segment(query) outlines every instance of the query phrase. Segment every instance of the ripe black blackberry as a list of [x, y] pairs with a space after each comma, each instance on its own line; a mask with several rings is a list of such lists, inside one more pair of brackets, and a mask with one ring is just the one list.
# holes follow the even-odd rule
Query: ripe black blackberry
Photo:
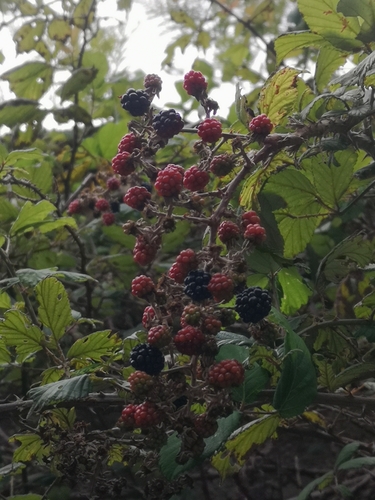
[[183, 292], [193, 300], [198, 302], [207, 299], [212, 298], [212, 294], [210, 292], [207, 287], [211, 279], [211, 275], [203, 270], [194, 270], [190, 271], [184, 281], [185, 287]]
[[178, 113], [173, 109], [168, 110], [160, 111], [153, 119], [152, 125], [159, 136], [166, 139], [169, 139], [176, 135], [181, 131], [184, 126], [184, 123], [179, 113]]
[[271, 309], [271, 297], [268, 291], [258, 287], [251, 287], [246, 289], [237, 295], [235, 309], [245, 323], [256, 323], [258, 322], [268, 315]]
[[156, 347], [152, 346], [147, 343], [143, 343], [138, 345], [133, 348], [130, 354], [130, 362], [133, 367], [137, 370], [143, 371], [150, 375], [156, 375], [160, 373], [164, 367], [164, 357], [161, 351]]
[[127, 92], [121, 96], [121, 102], [122, 108], [129, 112], [133, 116], [141, 116], [149, 110], [150, 104], [149, 100], [148, 95], [145, 91], [141, 90], [136, 90], [132, 88], [127, 90]]

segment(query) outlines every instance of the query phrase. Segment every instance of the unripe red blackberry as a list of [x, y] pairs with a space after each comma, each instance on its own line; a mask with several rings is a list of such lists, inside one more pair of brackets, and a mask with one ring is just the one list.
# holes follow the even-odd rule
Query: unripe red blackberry
[[266, 237], [266, 233], [265, 228], [258, 224], [249, 224], [246, 228], [244, 234], [244, 238], [248, 240], [257, 245], [259, 245], [265, 241]]
[[220, 320], [214, 316], [211, 315], [204, 318], [202, 326], [202, 331], [210, 335], [216, 335], [221, 330], [222, 324]]
[[209, 383], [214, 386], [220, 388], [224, 388], [238, 386], [242, 384], [244, 380], [245, 372], [244, 368], [242, 364], [236, 360], [232, 359], [226, 359], [214, 365], [212, 365], [209, 371], [208, 378]]
[[191, 70], [184, 75], [183, 87], [189, 95], [196, 97], [198, 100], [203, 97], [206, 91], [208, 85], [202, 73], [198, 71]]
[[108, 190], [113, 191], [115, 191], [119, 189], [121, 184], [120, 180], [116, 177], [111, 177], [107, 179], [106, 183]]
[[82, 212], [83, 207], [80, 201], [81, 200], [76, 199], [71, 202], [68, 207], [68, 214], [70, 215], [77, 214]]
[[224, 301], [228, 302], [233, 296], [234, 284], [232, 279], [228, 276], [220, 273], [217, 273], [212, 276], [207, 288], [211, 293], [215, 301], [218, 302]]
[[162, 89], [162, 81], [160, 77], [158, 75], [154, 74], [147, 74], [144, 78], [144, 87], [145, 89], [149, 89], [155, 94], [158, 96]]
[[145, 187], [141, 186], [136, 186], [130, 188], [125, 195], [123, 199], [124, 203], [134, 209], [141, 211], [145, 208], [147, 201], [151, 199], [151, 194]]
[[180, 252], [176, 259], [176, 263], [178, 264], [188, 271], [196, 269], [198, 266], [198, 261], [196, 253], [191, 249], [185, 249]]
[[178, 331], [173, 340], [176, 348], [180, 353], [192, 356], [192, 355], [196, 355], [201, 353], [203, 344], [205, 343], [205, 337], [201, 330], [192, 326], [187, 326], [182, 329]]
[[269, 292], [259, 287], [249, 287], [237, 295], [235, 309], [245, 323], [257, 323], [269, 314], [272, 302]]
[[155, 384], [155, 378], [143, 371], [138, 370], [130, 374], [127, 381], [130, 385], [130, 390], [137, 396], [145, 396], [154, 388]]
[[152, 124], [159, 137], [169, 139], [178, 134], [184, 127], [184, 123], [179, 113], [178, 113], [173, 109], [161, 111], [153, 118]]
[[211, 160], [210, 165], [210, 170], [215, 176], [222, 177], [228, 175], [232, 171], [234, 167], [234, 162], [231, 155], [225, 153], [216, 156]]
[[144, 403], [137, 406], [134, 415], [135, 426], [142, 429], [151, 427], [156, 425], [160, 423], [162, 418], [161, 411], [157, 408], [155, 404], [148, 401]]
[[184, 283], [185, 284], [184, 293], [188, 296], [193, 300], [199, 302], [213, 297], [207, 288], [211, 278], [210, 274], [201, 270], [194, 270], [189, 272], [188, 276], [185, 278]]
[[156, 316], [155, 310], [154, 310], [152, 306], [147, 306], [144, 310], [142, 317], [142, 325], [147, 329], [151, 328], [152, 324], [153, 321]]
[[193, 304], [189, 304], [184, 307], [181, 317], [181, 326], [184, 327], [189, 325], [194, 326], [198, 326], [200, 323], [202, 319], [202, 311], [201, 307]]
[[135, 261], [140, 265], [145, 266], [151, 263], [154, 259], [157, 253], [158, 249], [158, 244], [152, 244], [146, 240], [143, 236], [137, 236], [136, 243], [133, 250], [133, 257]]
[[120, 175], [125, 176], [129, 175], [134, 172], [135, 168], [134, 162], [132, 158], [130, 153], [125, 151], [117, 154], [112, 160], [112, 168], [115, 173]]
[[176, 262], [174, 263], [173, 263], [168, 272], [168, 276], [173, 279], [177, 283], [182, 284], [187, 275], [189, 271], [185, 268]]
[[256, 117], [254, 117], [251, 121], [249, 125], [249, 130], [258, 136], [262, 136], [264, 137], [268, 135], [272, 130], [273, 126], [269, 118], [265, 114], [261, 114]]
[[102, 198], [101, 198], [97, 200], [95, 204], [95, 209], [99, 211], [100, 212], [104, 212], [109, 210], [110, 209], [110, 205], [108, 201], [106, 199]]
[[201, 123], [200, 123], [197, 129], [198, 136], [205, 142], [212, 143], [217, 141], [221, 137], [222, 133], [222, 126], [220, 122], [216, 119], [212, 118], [207, 118]]
[[240, 228], [236, 224], [231, 221], [224, 221], [220, 223], [218, 230], [218, 237], [222, 243], [230, 243], [234, 241], [234, 240], [238, 238], [241, 232]]
[[140, 148], [141, 146], [141, 142], [140, 138], [135, 135], [134, 133], [130, 132], [122, 137], [121, 141], [118, 145], [118, 153], [125, 152], [132, 153], [136, 148]]
[[166, 197], [170, 197], [177, 196], [181, 192], [183, 185], [183, 176], [178, 166], [168, 165], [166, 168], [158, 172], [156, 181], [154, 185], [156, 190], [160, 196]]
[[145, 91], [141, 90], [136, 90], [131, 88], [127, 90], [127, 92], [121, 96], [121, 102], [122, 108], [129, 112], [133, 116], [141, 116], [146, 113], [149, 109], [150, 105], [149, 96]]
[[131, 285], [131, 293], [135, 296], [142, 298], [146, 297], [155, 291], [155, 287], [154, 283], [150, 277], [144, 275], [140, 275], [133, 279]]
[[209, 179], [209, 174], [205, 171], [199, 170], [197, 166], [193, 164], [193, 166], [186, 170], [184, 174], [183, 184], [185, 188], [189, 190], [194, 192], [198, 191], [202, 191], [209, 182], [210, 178]]
[[245, 228], [250, 224], [260, 224], [260, 219], [256, 212], [252, 210], [246, 212], [242, 214], [241, 219], [241, 224], [243, 228]]
[[138, 405], [130, 404], [123, 408], [119, 422], [121, 424], [126, 427], [132, 428], [135, 424], [134, 415]]
[[130, 364], [137, 370], [143, 371], [150, 375], [157, 375], [163, 370], [165, 361], [162, 352], [157, 347], [149, 345], [148, 343], [139, 344], [133, 348], [130, 354]]
[[111, 212], [104, 212], [102, 215], [101, 219], [103, 224], [106, 226], [110, 226], [114, 224], [115, 222], [115, 214]]
[[207, 438], [215, 434], [218, 429], [218, 425], [217, 420], [206, 413], [197, 416], [194, 420], [194, 428], [200, 437]]
[[171, 342], [172, 338], [170, 329], [165, 325], [158, 325], [149, 329], [147, 339], [147, 341], [149, 344], [159, 348], [160, 349], [166, 346]]

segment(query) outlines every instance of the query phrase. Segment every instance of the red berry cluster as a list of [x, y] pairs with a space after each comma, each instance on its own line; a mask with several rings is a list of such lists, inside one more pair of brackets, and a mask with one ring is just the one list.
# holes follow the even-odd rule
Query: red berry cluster
[[249, 124], [249, 130], [255, 135], [260, 137], [264, 137], [268, 135], [272, 131], [273, 127], [273, 126], [269, 118], [265, 114], [261, 114], [256, 117], [253, 118]]
[[198, 265], [198, 259], [196, 253], [191, 249], [187, 249], [180, 252], [175, 261], [172, 265], [168, 272], [168, 276], [174, 280], [178, 283], [183, 284], [184, 280], [188, 274], [191, 270], [197, 269]]
[[155, 287], [154, 283], [150, 277], [144, 275], [140, 275], [132, 280], [131, 289], [132, 294], [136, 296], [141, 298], [146, 297], [150, 294], [155, 291]]
[[151, 402], [147, 401], [143, 403], [138, 405], [130, 404], [125, 407], [122, 411], [120, 419], [119, 424], [125, 427], [146, 429], [154, 426], [160, 423], [163, 417], [162, 413], [156, 405]]
[[266, 232], [263, 226], [261, 226], [259, 217], [255, 211], [249, 211], [242, 214], [241, 219], [238, 224], [232, 221], [222, 221], [219, 226], [218, 231], [218, 237], [223, 244], [231, 245], [242, 236], [246, 240], [256, 245], [262, 244], [266, 238]]

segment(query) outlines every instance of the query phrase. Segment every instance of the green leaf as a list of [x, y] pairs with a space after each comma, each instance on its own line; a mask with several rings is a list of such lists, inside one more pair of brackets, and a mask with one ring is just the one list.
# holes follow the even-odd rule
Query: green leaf
[[269, 78], [261, 90], [258, 105], [260, 113], [266, 114], [274, 125], [278, 125], [287, 121], [287, 117], [289, 117], [295, 109], [296, 100], [298, 95], [298, 89], [297, 87], [299, 70], [286, 67], [280, 70]]
[[8, 167], [14, 165], [20, 160], [41, 161], [44, 156], [43, 152], [37, 148], [30, 148], [32, 149], [17, 150], [13, 150], [5, 159], [5, 163]]
[[95, 8], [95, 3], [91, 0], [80, 0], [76, 6], [73, 13], [72, 23], [79, 28], [83, 30], [89, 28], [94, 18]]
[[333, 73], [341, 66], [345, 64], [348, 54], [341, 51], [331, 46], [327, 46], [320, 49], [316, 65], [315, 76], [315, 81], [317, 89], [320, 93], [325, 88], [332, 77]]
[[343, 463], [346, 462], [351, 459], [360, 446], [360, 442], [353, 442], [344, 446], [340, 452], [335, 462], [335, 469]]
[[268, 415], [255, 420], [236, 430], [229, 438], [225, 445], [225, 449], [230, 451], [232, 455], [240, 465], [244, 464], [246, 456], [253, 446], [258, 444], [262, 444], [269, 438], [276, 437], [276, 431], [280, 422], [280, 416], [276, 413]]
[[240, 334], [232, 333], [234, 332], [229, 332], [222, 330], [215, 337], [220, 348], [223, 345], [230, 344], [239, 345], [239, 346], [243, 345], [252, 346], [254, 343], [253, 339]]
[[15, 99], [6, 101], [0, 105], [0, 124], [5, 125], [11, 128], [18, 124], [26, 123], [40, 116], [42, 112], [38, 109], [39, 105], [38, 101], [34, 101], [27, 99]]
[[47, 369], [42, 372], [42, 376], [41, 385], [44, 385], [52, 383], [57, 381], [64, 377], [65, 373], [65, 372], [64, 368], [52, 367]]
[[79, 122], [85, 125], [91, 125], [91, 115], [83, 108], [77, 105], [72, 104], [72, 105], [66, 108], [57, 109], [53, 110], [53, 115], [55, 119], [58, 123], [66, 123], [70, 120], [74, 120], [75, 122]]
[[4, 315], [4, 320], [0, 321], [0, 335], [5, 339], [5, 343], [9, 346], [15, 346], [17, 354], [17, 361], [22, 362], [29, 356], [41, 350], [44, 340], [44, 336], [41, 330], [37, 326], [32, 325], [28, 317], [18, 310], [9, 310]]
[[1, 336], [0, 338], [0, 364], [7, 364], [11, 362], [11, 358], [10, 354], [7, 349], [6, 346], [4, 339]]
[[168, 480], [172, 480], [188, 470], [201, 463], [206, 459], [214, 454], [238, 425], [240, 418], [240, 413], [236, 411], [229, 416], [229, 417], [218, 419], [218, 429], [215, 434], [215, 435], [205, 440], [206, 446], [202, 455], [198, 460], [191, 459], [186, 463], [182, 465], [176, 464], [176, 459], [181, 447], [181, 439], [177, 437], [176, 433], [172, 434], [168, 439], [167, 444], [161, 448], [160, 453], [159, 467], [162, 473]]
[[346, 386], [355, 380], [359, 378], [364, 379], [368, 377], [372, 377], [375, 372], [375, 365], [371, 363], [359, 363], [361, 364], [351, 366], [343, 371], [336, 375], [332, 385], [332, 390], [333, 392], [340, 388]]
[[0, 292], [0, 308], [3, 309], [10, 309], [11, 307], [11, 301], [10, 297], [7, 293], [3, 292]]
[[375, 5], [373, 0], [363, 0], [359, 1], [345, 0], [339, 0], [337, 7], [337, 11], [349, 17], [357, 17], [361, 18], [360, 23], [361, 28], [357, 38], [366, 43], [370, 43], [374, 41], [375, 19]]
[[47, 233], [66, 226], [72, 227], [77, 230], [77, 225], [76, 220], [72, 217], [60, 217], [60, 218], [52, 220], [48, 220], [44, 221], [39, 225], [39, 229], [42, 234]]
[[10, 234], [14, 235], [20, 232], [24, 232], [32, 229], [34, 225], [39, 223], [45, 220], [48, 215], [52, 212], [56, 210], [55, 206], [50, 202], [46, 200], [43, 200], [33, 205], [29, 200], [25, 203], [19, 213], [19, 215], [10, 230]]
[[194, 19], [187, 14], [184, 10], [170, 10], [169, 14], [170, 14], [172, 20], [177, 23], [179, 24], [183, 24], [195, 30], [196, 29], [196, 25]]
[[86, 149], [90, 154], [110, 160], [117, 154], [117, 147], [126, 130], [127, 124], [122, 121], [118, 123], [108, 123], [103, 126], [99, 130], [94, 136], [86, 138], [82, 143], [82, 147]]
[[275, 41], [275, 48], [277, 56], [277, 64], [280, 64], [284, 58], [293, 53], [303, 48], [316, 47], [320, 47], [321, 45], [326, 43], [323, 38], [319, 35], [315, 33], [308, 31], [301, 31], [280, 35]]
[[277, 385], [273, 402], [273, 406], [278, 410], [280, 415], [285, 418], [289, 418], [302, 414], [306, 407], [312, 403], [317, 393], [317, 383], [315, 369], [310, 353], [304, 341], [290, 329], [288, 329], [285, 336], [284, 351], [285, 356], [282, 368], [281, 376]]
[[343, 86], [350, 86], [355, 85], [363, 87], [365, 78], [371, 71], [371, 75], [375, 67], [375, 52], [372, 52], [359, 63], [352, 69], [347, 72], [343, 75], [335, 78], [328, 84], [333, 85], [340, 84]]
[[33, 494], [26, 494], [24, 495], [20, 495], [12, 496], [8, 497], [8, 500], [43, 500], [43, 498], [41, 495]]
[[71, 27], [67, 21], [62, 19], [54, 18], [48, 25], [48, 34], [51, 39], [58, 41], [64, 44], [70, 36], [72, 31]]
[[36, 411], [41, 410], [47, 406], [63, 401], [68, 401], [79, 400], [87, 397], [91, 389], [91, 383], [89, 375], [81, 375], [69, 379], [63, 380], [32, 389], [27, 394], [29, 398], [33, 400], [33, 403], [30, 411]]
[[21, 443], [21, 444], [15, 451], [13, 455], [13, 462], [29, 462], [35, 459], [41, 461], [43, 457], [49, 455], [49, 446], [45, 445], [40, 436], [36, 434], [22, 434], [20, 435], [15, 435], [10, 438], [9, 442], [13, 443], [17, 441]]
[[337, 155], [343, 162], [338, 166], [328, 165], [320, 161], [314, 161], [312, 170], [314, 178], [314, 185], [322, 201], [331, 208], [339, 208], [339, 203], [347, 191], [352, 181], [354, 162], [346, 150], [344, 155], [337, 153]]
[[62, 100], [63, 101], [85, 89], [95, 78], [98, 72], [98, 71], [95, 67], [89, 68], [81, 67], [73, 72], [71, 77], [64, 83], [60, 91], [60, 95]]
[[45, 29], [46, 22], [41, 19], [37, 19], [33, 22], [27, 22], [17, 30], [13, 37], [13, 38], [17, 45], [17, 53], [27, 52], [26, 53], [30, 52], [34, 49], [36, 49], [37, 45], [41, 38]]
[[319, 372], [318, 380], [317, 381], [320, 386], [325, 387], [332, 393], [332, 388], [334, 384], [335, 376], [332, 365], [327, 361], [320, 356], [314, 355], [313, 358], [315, 363], [318, 368]]
[[219, 362], [226, 359], [234, 359], [242, 363], [247, 359], [249, 355], [248, 348], [237, 345], [230, 344], [226, 344], [221, 346], [218, 354], [216, 355], [215, 360]]
[[287, 315], [291, 315], [300, 309], [301, 306], [307, 304], [309, 298], [312, 294], [312, 291], [302, 282], [302, 278], [298, 271], [295, 267], [282, 268], [277, 275], [277, 278], [283, 290], [283, 295], [281, 301], [281, 312]]
[[41, 269], [38, 270], [26, 268], [25, 269], [21, 269], [16, 272], [18, 278], [16, 282], [18, 282], [27, 287], [33, 287], [37, 285], [40, 281], [50, 276], [54, 276], [58, 278], [62, 278], [70, 282], [81, 283], [90, 280], [97, 281], [88, 275], [77, 273], [57, 270], [57, 268], [53, 268]]
[[71, 314], [71, 310], [67, 293], [62, 283], [53, 277], [48, 277], [40, 282], [35, 289], [38, 302], [40, 303], [38, 310], [39, 318], [43, 325], [47, 327], [51, 330], [55, 346], [64, 334], [68, 326], [73, 322], [73, 318]]
[[285, 243], [284, 248], [284, 256], [289, 258], [294, 256], [304, 250], [307, 244], [310, 242], [316, 228], [321, 220], [320, 212], [321, 208], [320, 204], [316, 201], [317, 194], [314, 187], [306, 176], [297, 170], [288, 169], [271, 177], [268, 181], [265, 187], [265, 192], [271, 192], [282, 196], [287, 205], [286, 209], [275, 210], [274, 212], [278, 227]]
[[8, 81], [11, 89], [16, 95], [16, 97], [34, 100], [38, 100], [49, 88], [52, 82], [53, 70], [52, 66], [44, 62], [27, 62], [2, 74], [1, 79]]
[[343, 463], [337, 467], [338, 470], [342, 470], [355, 469], [365, 467], [373, 467], [375, 464], [375, 457], [358, 457], [360, 458], [355, 458], [350, 460]]
[[74, 358], [84, 360], [88, 359], [100, 361], [103, 356], [109, 356], [113, 353], [114, 347], [122, 343], [117, 336], [112, 334], [111, 330], [106, 330], [93, 333], [83, 338], [77, 340], [71, 347], [68, 352], [67, 357], [70, 359]]
[[297, 0], [298, 8], [312, 32], [316, 33], [322, 36], [334, 46], [343, 50], [350, 50], [354, 48], [362, 46], [361, 42], [355, 39], [360, 31], [360, 25], [357, 18], [347, 18], [337, 11], [337, 0], [315, 0], [312, 2], [309, 0]]
[[[317, 487], [320, 485], [324, 484], [328, 485], [332, 482], [334, 476], [331, 470], [325, 474], [317, 478], [309, 483], [299, 494], [296, 499], [297, 500], [308, 500], [310, 497], [311, 492]], [[327, 484], [327, 480], [328, 481], [330, 482]]]
[[3, 479], [5, 476], [18, 474], [27, 466], [23, 463], [19, 462], [13, 462], [1, 468], [0, 469], [0, 479]]
[[249, 404], [255, 401], [258, 395], [265, 387], [269, 380], [269, 373], [265, 369], [261, 368], [258, 364], [254, 363], [250, 369], [245, 370], [245, 379], [241, 386], [232, 389], [232, 396], [235, 401], [242, 402], [246, 404]]

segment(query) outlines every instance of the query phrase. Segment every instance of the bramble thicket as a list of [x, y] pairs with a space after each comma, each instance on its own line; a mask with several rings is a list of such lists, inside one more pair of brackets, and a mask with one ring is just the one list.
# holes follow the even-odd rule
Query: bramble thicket
[[[375, 111], [375, 4], [374, 0], [221, 1], [163, 1], [149, 7], [150, 14], [162, 16], [171, 36], [162, 67], [175, 75], [179, 101], [160, 107], [163, 80], [141, 65], [137, 73], [116, 69], [127, 42], [122, 29], [134, 2], [117, 0], [117, 21], [109, 25], [100, 0], [7, 0], [1, 4], [2, 28], [11, 30], [17, 54], [23, 62], [0, 75], [13, 97], [0, 103], [0, 217], [1, 305], [0, 336], [1, 393], [0, 498], [30, 500], [131, 498], [162, 499], [211, 498], [213, 484], [217, 497], [245, 499], [371, 498], [375, 487], [374, 423], [375, 327], [374, 209], [375, 165], [374, 119]], [[224, 117], [211, 93], [225, 83], [233, 86], [233, 105]], [[179, 54], [194, 47], [198, 55], [192, 67], [180, 69]], [[241, 469], [250, 471], [245, 484]]]

